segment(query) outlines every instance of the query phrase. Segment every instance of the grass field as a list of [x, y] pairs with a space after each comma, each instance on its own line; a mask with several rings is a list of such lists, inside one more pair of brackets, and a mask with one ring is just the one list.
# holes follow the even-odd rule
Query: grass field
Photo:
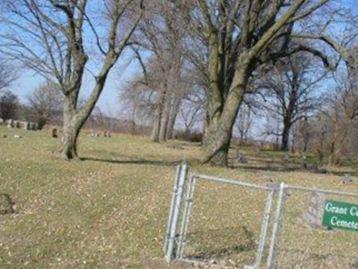
[[[189, 161], [192, 171], [263, 184], [283, 181], [290, 184], [354, 191], [358, 192], [357, 167], [343, 167], [326, 174], [317, 174], [301, 170], [296, 157], [292, 157], [292, 167], [283, 161], [283, 153], [264, 151], [258, 153], [247, 147], [241, 151], [248, 156], [248, 164], [240, 164], [237, 169], [227, 169], [200, 165], [199, 161], [201, 154], [199, 145], [176, 141], [158, 145], [153, 143], [147, 137], [116, 135], [112, 138], [81, 136], [79, 146], [81, 161], [66, 162], [58, 159], [57, 152], [60, 140], [51, 138], [49, 131], [34, 132], [0, 127], [0, 193], [8, 193], [16, 204], [16, 214], [0, 215], [0, 268], [181, 268], [187, 266], [176, 264], [169, 267], [163, 262], [162, 245], [176, 164], [185, 159]], [[197, 190], [190, 229], [187, 255], [203, 258], [217, 258], [240, 268], [239, 264], [250, 263], [254, 257], [265, 194], [206, 183], [200, 183]], [[309, 198], [304, 195], [293, 193], [289, 199], [283, 229], [280, 259], [282, 268], [358, 268], [358, 233], [337, 231], [313, 230], [298, 220]], [[341, 185], [339, 178], [343, 173], [350, 173], [355, 181], [347, 185]], [[22, 135], [21, 139], [13, 138], [14, 134]]]

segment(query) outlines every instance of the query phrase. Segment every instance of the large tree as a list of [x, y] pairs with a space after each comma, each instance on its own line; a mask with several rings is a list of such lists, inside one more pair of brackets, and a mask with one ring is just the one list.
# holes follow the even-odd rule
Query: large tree
[[[180, 15], [181, 12], [188, 12], [189, 1], [151, 1], [148, 5], [146, 14], [139, 26], [135, 36], [137, 43], [136, 49], [138, 58], [144, 71], [144, 76], [147, 76], [144, 81], [155, 93], [156, 101], [156, 105], [151, 138], [154, 142], [161, 142], [166, 140], [172, 138], [175, 121], [179, 111], [181, 100], [185, 93], [182, 81], [183, 51], [184, 39], [188, 26]], [[153, 75], [155, 75], [155, 83], [150, 83], [153, 79]]]
[[233, 127], [239, 108], [248, 89], [248, 84], [251, 76], [261, 66], [269, 62], [273, 63], [280, 58], [302, 51], [312, 54], [320, 58], [326, 66], [330, 65], [325, 53], [306, 42], [300, 42], [303, 37], [292, 40], [292, 35], [304, 32], [302, 21], [309, 17], [323, 6], [327, 4], [329, 0], [312, 1], [304, 0], [294, 0], [290, 1], [276, 0], [232, 1], [228, 0], [220, 1], [197, 1], [197, 7], [192, 13], [192, 21], [195, 25], [200, 39], [208, 48], [207, 68], [208, 86], [208, 123], [207, 133], [204, 143], [206, 154], [204, 161], [220, 165], [227, 165], [227, 158]]
[[264, 91], [262, 95], [265, 99], [263, 106], [277, 118], [281, 121], [282, 131], [278, 133], [274, 132], [271, 134], [281, 136], [281, 150], [288, 150], [288, 145], [291, 127], [299, 120], [309, 117], [319, 105], [319, 88], [317, 84], [325, 78], [326, 72], [320, 72], [319, 67], [314, 63], [314, 59], [303, 54], [297, 54], [292, 57], [285, 58], [279, 61], [279, 63], [270, 70], [261, 81]]
[[[100, 1], [80, 0], [15, 0], [13, 1], [3, 1], [5, 13], [2, 19], [4, 29], [1, 34], [1, 51], [8, 56], [20, 61], [48, 79], [58, 84], [64, 97], [63, 120], [63, 133], [61, 154], [64, 159], [77, 158], [77, 139], [81, 129], [94, 107], [104, 88], [106, 80], [110, 71], [115, 64], [126, 47], [142, 16], [143, 6], [143, 0], [104, 0]], [[80, 107], [78, 101], [85, 75], [93, 74], [93, 84], [91, 93], [85, 104]]]

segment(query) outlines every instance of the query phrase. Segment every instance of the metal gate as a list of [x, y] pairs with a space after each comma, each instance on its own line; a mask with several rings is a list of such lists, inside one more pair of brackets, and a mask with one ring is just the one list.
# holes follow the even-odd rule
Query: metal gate
[[[188, 244], [188, 237], [189, 221], [193, 206], [194, 191], [199, 181], [215, 183], [216, 184], [240, 187], [244, 189], [252, 191], [256, 190], [265, 193], [264, 203], [260, 206], [262, 213], [260, 230], [256, 241], [257, 243], [254, 260], [245, 268], [266, 268], [270, 269], [277, 268], [281, 268], [280, 264], [284, 263], [284, 268], [297, 268], [295, 267], [288, 267], [283, 255], [278, 254], [284, 254], [286, 240], [280, 240], [282, 224], [286, 224], [285, 208], [287, 203], [288, 195], [294, 192], [310, 193], [311, 192], [322, 193], [330, 195], [343, 195], [355, 198], [358, 197], [358, 193], [354, 193], [317, 189], [298, 186], [291, 186], [284, 183], [279, 184], [261, 185], [254, 184], [238, 180], [234, 180], [198, 174], [188, 174], [189, 166], [185, 163], [177, 167], [172, 197], [163, 249], [166, 261], [178, 260], [191, 262], [194, 260], [187, 258], [184, 254]], [[288, 211], [287, 216], [290, 215]]]

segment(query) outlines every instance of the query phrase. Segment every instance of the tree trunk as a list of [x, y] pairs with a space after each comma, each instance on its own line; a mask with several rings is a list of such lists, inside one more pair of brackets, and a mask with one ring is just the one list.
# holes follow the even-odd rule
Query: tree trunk
[[222, 166], [227, 166], [228, 162], [227, 158], [230, 145], [231, 134], [230, 136], [229, 134], [231, 131], [226, 128], [228, 123], [230, 125], [230, 120], [221, 119], [223, 120], [216, 126], [212, 124], [208, 130], [205, 147], [206, 154], [203, 163], [209, 163], [213, 165]]
[[63, 134], [61, 142], [62, 142], [61, 157], [66, 160], [69, 160], [78, 158], [77, 149], [77, 141], [81, 126], [76, 120], [75, 114], [76, 102], [75, 98], [71, 97], [72, 96], [67, 96], [64, 101], [63, 122]]
[[288, 149], [289, 136], [290, 132], [290, 127], [292, 126], [288, 125], [290, 124], [284, 123], [284, 129], [283, 129], [281, 145], [280, 149], [283, 151], [287, 151]]
[[77, 149], [77, 141], [80, 129], [78, 126], [74, 125], [70, 122], [65, 123], [64, 121], [63, 130], [62, 146], [63, 145], [61, 152], [61, 155], [63, 159], [67, 160], [76, 159], [78, 158]]
[[157, 106], [155, 113], [155, 117], [153, 127], [151, 136], [151, 140], [156, 143], [161, 142], [160, 138], [160, 134], [162, 127], [162, 119], [164, 111], [165, 102], [166, 98], [166, 87], [165, 82], [163, 86], [162, 84], [162, 91], [160, 95], [160, 99]]
[[224, 109], [219, 118], [214, 120], [210, 122], [210, 126], [208, 128], [207, 136], [204, 147], [206, 152], [206, 155], [204, 159], [204, 163], [210, 163], [214, 165], [223, 166], [228, 166], [228, 155], [232, 134], [233, 127], [242, 101], [246, 86], [247, 77], [243, 76], [239, 76], [236, 80], [237, 82], [235, 83], [236, 87], [231, 90], [225, 102]]
[[159, 132], [160, 128], [161, 116], [160, 106], [159, 106], [156, 108], [155, 115], [152, 130], [151, 136], [151, 140], [154, 142], [158, 143], [159, 141]]
[[169, 115], [169, 111], [167, 102], [168, 102], [167, 98], [165, 98], [166, 105], [165, 103], [164, 108], [165, 109], [163, 109], [160, 121], [159, 138], [159, 142], [165, 142], [166, 140], [168, 127]]
[[63, 120], [63, 129], [62, 144], [61, 155], [63, 159], [68, 160], [78, 158], [77, 149], [77, 142], [80, 131], [86, 121], [92, 112], [105, 85], [105, 83], [110, 67], [114, 63], [107, 63], [97, 80], [97, 82], [90, 96], [85, 104], [81, 108], [77, 109], [77, 102], [80, 88], [75, 89], [67, 95], [66, 94], [64, 99]]
[[167, 131], [166, 140], [173, 139], [174, 135], [174, 128], [177, 115], [178, 114], [172, 114], [174, 115], [170, 115], [170, 117], [168, 123]]
[[[241, 104], [245, 93], [250, 72], [249, 64], [251, 59], [245, 55], [242, 55], [238, 61], [238, 65], [230, 88], [227, 92], [227, 95], [224, 102], [221, 96], [216, 93], [209, 97], [209, 114], [210, 118], [207, 135], [204, 144], [206, 155], [204, 159], [204, 163], [209, 163], [220, 166], [228, 166], [228, 155], [232, 134], [233, 127]], [[222, 104], [219, 104], [220, 100]]]

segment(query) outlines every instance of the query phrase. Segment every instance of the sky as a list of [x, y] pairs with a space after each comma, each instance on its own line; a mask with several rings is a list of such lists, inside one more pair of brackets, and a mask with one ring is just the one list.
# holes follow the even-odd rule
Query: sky
[[[141, 68], [135, 61], [131, 61], [131, 57], [129, 52], [125, 51], [114, 68], [112, 70], [107, 80], [105, 88], [98, 102], [98, 106], [102, 109], [101, 110], [111, 116], [119, 117], [121, 109], [118, 96], [120, 91], [136, 74], [141, 73]], [[18, 80], [12, 85], [11, 89], [15, 94], [19, 96], [20, 100], [25, 103], [27, 102], [27, 96], [31, 94], [39, 85], [44, 82], [43, 78], [32, 71], [21, 69], [19, 73], [20, 75]], [[358, 15], [358, 0], [336, 0], [336, 2], [341, 3], [345, 6], [350, 7], [353, 12]], [[85, 79], [84, 82], [83, 92], [84, 96], [88, 95], [91, 89], [91, 83], [89, 79]]]
[[[112, 70], [108, 78], [104, 89], [97, 104], [104, 112], [111, 116], [119, 116], [120, 110], [119, 98], [118, 97], [120, 90], [139, 72], [141, 72], [140, 66], [136, 63], [130, 60], [131, 57], [127, 51], [122, 56], [120, 60]], [[19, 78], [11, 87], [11, 91], [17, 95], [22, 103], [27, 103], [27, 98], [40, 85], [45, 82], [45, 79], [41, 76], [30, 70], [20, 69], [19, 74]], [[84, 84], [82, 93], [86, 98], [91, 90], [91, 84], [88, 80], [84, 79]]]

